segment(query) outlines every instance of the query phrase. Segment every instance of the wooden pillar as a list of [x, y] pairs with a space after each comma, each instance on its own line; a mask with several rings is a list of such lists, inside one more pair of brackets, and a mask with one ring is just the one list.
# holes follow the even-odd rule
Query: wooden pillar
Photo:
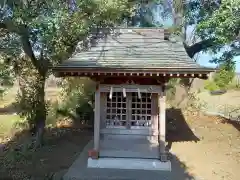
[[99, 86], [98, 84], [96, 89], [95, 96], [95, 102], [94, 117], [94, 150], [98, 151], [99, 149], [100, 133], [100, 95]]
[[164, 162], [165, 161], [167, 161], [167, 156], [165, 148], [166, 148], [166, 99], [165, 86], [163, 85], [159, 94], [158, 102], [159, 112], [159, 119], [158, 117], [159, 123], [158, 129], [159, 131], [159, 150], [160, 160]]
[[99, 152], [100, 136], [100, 122], [101, 124], [100, 119], [101, 119], [100, 116], [100, 96], [99, 85], [98, 83], [96, 88], [95, 95], [95, 100], [94, 117], [94, 147], [93, 149], [89, 151], [89, 157], [94, 158], [92, 159], [97, 159], [99, 156]]
[[159, 130], [157, 129], [159, 129], [158, 120], [159, 111], [158, 110], [158, 94], [156, 93], [152, 93], [151, 100], [151, 111], [152, 115], [151, 113], [152, 124], [151, 128], [153, 129], [154, 134], [155, 135], [151, 137], [153, 138], [151, 143], [156, 143], [158, 144], [159, 142], [158, 137], [159, 133], [158, 135]]
[[106, 128], [106, 115], [107, 111], [106, 113], [107, 107], [106, 109], [107, 103], [107, 93], [105, 92], [100, 92], [100, 118], [101, 116], [100, 121], [100, 129]]

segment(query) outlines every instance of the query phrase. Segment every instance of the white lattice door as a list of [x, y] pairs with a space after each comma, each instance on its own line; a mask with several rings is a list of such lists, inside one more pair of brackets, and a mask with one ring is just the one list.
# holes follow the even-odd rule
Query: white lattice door
[[127, 93], [127, 97], [123, 97], [123, 93], [119, 92], [118, 92], [113, 93], [111, 100], [108, 96], [107, 103], [106, 125], [106, 128], [117, 128], [138, 129], [145, 129], [151, 126], [152, 122], [151, 119], [151, 94], [149, 93], [141, 93], [141, 97], [139, 97], [138, 93], [132, 92], [134, 93]]
[[115, 157], [122, 157], [145, 158], [158, 158], [158, 144], [154, 144], [150, 141], [152, 134], [152, 102], [151, 93], [144, 93], [130, 92], [126, 93], [126, 97], [124, 97], [122, 92], [115, 92], [112, 94], [112, 98], [107, 97], [105, 127], [102, 131], [103, 136], [101, 144], [100, 156]]
[[151, 127], [152, 122], [151, 119], [151, 94], [149, 93], [141, 93], [140, 98], [138, 93], [131, 93], [131, 104], [130, 113], [131, 115], [129, 121], [130, 121], [130, 125], [132, 129], [143, 129]]
[[107, 101], [107, 107], [106, 124], [106, 128], [123, 128], [127, 127], [127, 98], [123, 97], [123, 93], [119, 92], [114, 92], [111, 99], [108, 96]]

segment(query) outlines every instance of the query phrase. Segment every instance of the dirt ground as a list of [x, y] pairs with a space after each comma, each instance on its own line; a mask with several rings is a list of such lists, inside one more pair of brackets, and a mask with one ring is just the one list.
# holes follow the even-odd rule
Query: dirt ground
[[[238, 180], [240, 176], [240, 124], [234, 124], [222, 123], [219, 118], [202, 115], [184, 114], [179, 110], [167, 111], [168, 116], [171, 113], [170, 118], [175, 120], [176, 127], [168, 124], [167, 138], [169, 143], [168, 146], [170, 152], [177, 156], [187, 167], [188, 173], [194, 175], [202, 180]], [[81, 128], [60, 128], [60, 129], [47, 130], [45, 145], [35, 152], [28, 151], [26, 147], [22, 148], [19, 148], [19, 144], [24, 144], [23, 142], [26, 137], [26, 133], [16, 136], [6, 145], [7, 151], [1, 150], [4, 148], [0, 147], [0, 180], [15, 179], [17, 180], [27, 178], [32, 176], [43, 180], [46, 176], [50, 176], [54, 173], [69, 168], [83, 148], [92, 137], [92, 133], [86, 130], [82, 131]], [[239, 93], [232, 93], [231, 101], [229, 101], [229, 97], [221, 99], [221, 102], [227, 102], [239, 104]], [[211, 102], [219, 102], [219, 97], [212, 97], [217, 100], [210, 100], [208, 96], [204, 97]], [[48, 92], [53, 96], [55, 91], [54, 89]]]
[[[202, 115], [183, 115], [182, 117], [178, 114], [176, 114], [177, 127], [172, 129], [168, 123], [168, 135], [171, 134], [168, 138], [168, 142], [172, 141], [170, 148], [170, 152], [177, 156], [181, 162], [185, 164], [187, 168], [186, 172], [203, 180], [238, 180], [240, 176], [240, 125], [224, 123], [219, 118]], [[92, 137], [92, 133], [90, 131], [68, 128], [63, 129], [58, 129], [47, 131], [45, 145], [35, 152], [28, 152], [27, 154], [19, 155], [15, 155], [18, 150], [17, 145], [12, 145], [15, 143], [9, 143], [9, 147], [15, 147], [14, 154], [15, 161], [11, 161], [13, 154], [6, 156], [6, 153], [2, 153], [0, 158], [0, 179], [7, 179], [10, 175], [16, 179], [24, 179], [21, 177], [30, 177], [30, 176], [41, 179], [54, 173], [68, 169], [82, 149]], [[21, 138], [16, 138], [15, 136], [14, 142], [18, 142], [18, 144], [22, 144]], [[173, 113], [171, 111], [171, 118], [175, 118]], [[3, 161], [5, 155], [8, 161]]]
[[[193, 174], [197, 177], [204, 180], [238, 180], [240, 176], [240, 124], [234, 124], [222, 123], [220, 118], [212, 117], [203, 115], [197, 116], [189, 115], [185, 115], [185, 120], [188, 126], [191, 130], [198, 140], [195, 142], [190, 140], [184, 141], [173, 142], [170, 151], [178, 157], [180, 161], [184, 162], [188, 168], [187, 171], [191, 174]], [[178, 128], [178, 132], [183, 136], [188, 137], [186, 129], [182, 128]]]

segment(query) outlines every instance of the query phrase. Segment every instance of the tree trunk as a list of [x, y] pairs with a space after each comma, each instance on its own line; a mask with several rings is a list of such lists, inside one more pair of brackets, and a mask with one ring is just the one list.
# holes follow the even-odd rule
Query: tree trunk
[[45, 126], [46, 121], [47, 111], [45, 101], [45, 87], [46, 77], [44, 76], [39, 75], [37, 82], [36, 94], [36, 104], [35, 109], [36, 107], [35, 114], [36, 112], [34, 121], [35, 123], [34, 127], [35, 131], [34, 134], [36, 138], [35, 148], [37, 148], [43, 144], [43, 138]]
[[[177, 27], [181, 27], [181, 35], [185, 46], [185, 50], [188, 47], [186, 42], [187, 40], [187, 27], [186, 20], [183, 13], [184, 13], [184, 6], [182, 1], [179, 1], [179, 3], [174, 4], [172, 8], [173, 20], [175, 26]], [[182, 78], [179, 83], [183, 86], [184, 90], [184, 94], [182, 95], [181, 99], [177, 104], [177, 106], [182, 107], [182, 105], [186, 99], [188, 102], [188, 97], [190, 88], [193, 81], [189, 77], [188, 79], [184, 78]]]

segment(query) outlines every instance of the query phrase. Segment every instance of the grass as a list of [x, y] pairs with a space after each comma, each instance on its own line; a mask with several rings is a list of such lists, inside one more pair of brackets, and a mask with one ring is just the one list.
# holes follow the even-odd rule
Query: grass
[[[12, 112], [9, 112], [9, 110], [14, 112], [14, 107], [12, 107], [12, 105], [15, 101], [16, 96], [18, 89], [19, 89], [17, 85], [14, 86], [6, 91], [4, 95], [0, 100], [0, 139], [4, 137], [13, 135], [11, 132], [15, 130], [15, 125], [17, 121], [21, 120], [21, 118], [17, 115], [12, 114]], [[56, 87], [48, 87], [45, 89], [46, 95], [46, 99], [49, 100], [53, 101], [57, 100], [57, 98], [61, 89]]]
[[14, 126], [16, 123], [16, 122], [20, 120], [20, 117], [18, 115], [8, 114], [3, 114], [5, 115], [0, 115], [0, 138], [3, 138], [10, 135], [11, 134], [11, 130], [13, 130]]
[[[20, 120], [20, 117], [17, 115], [11, 113], [5, 112], [1, 112], [0, 117], [0, 142], [1, 144], [1, 139], [3, 139], [12, 135], [12, 131], [14, 130], [15, 124], [16, 122]], [[6, 111], [3, 109], [9, 109], [7, 108], [13, 104], [11, 103], [14, 103], [16, 95], [18, 89], [17, 87], [13, 87], [9, 89], [8, 89], [5, 94], [0, 100], [0, 110]]]
[[15, 101], [15, 98], [17, 93], [18, 87], [15, 87], [15, 86], [11, 88], [6, 91], [4, 95], [0, 100], [0, 108], [3, 108], [11, 104]]

